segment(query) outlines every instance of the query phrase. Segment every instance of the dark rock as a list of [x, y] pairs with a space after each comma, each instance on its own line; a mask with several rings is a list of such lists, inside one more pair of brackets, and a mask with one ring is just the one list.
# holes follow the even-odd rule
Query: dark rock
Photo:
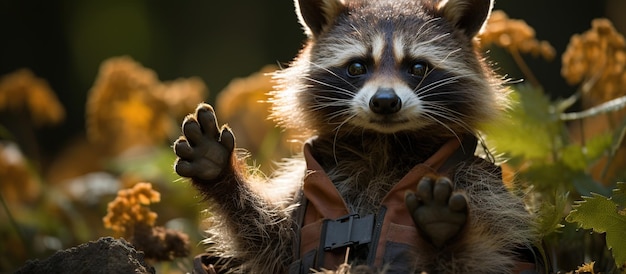
[[144, 261], [144, 253], [140, 251], [135, 250], [134, 247], [123, 239], [115, 239], [111, 237], [105, 237], [98, 240], [87, 243], [68, 249], [59, 251], [48, 258], [41, 260], [30, 260], [26, 264], [15, 273], [44, 273], [48, 274], [57, 273], [134, 273], [138, 274], [143, 273], [155, 273], [155, 269]]

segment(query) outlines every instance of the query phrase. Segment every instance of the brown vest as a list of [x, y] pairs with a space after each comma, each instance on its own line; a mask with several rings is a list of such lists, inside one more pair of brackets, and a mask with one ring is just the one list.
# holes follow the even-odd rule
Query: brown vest
[[[308, 142], [304, 148], [304, 156], [307, 163], [307, 174], [304, 180], [303, 190], [299, 194], [300, 207], [295, 211], [296, 225], [296, 238], [294, 242], [294, 261], [289, 267], [289, 274], [311, 273], [311, 269], [318, 270], [322, 268], [333, 270], [345, 261], [347, 247], [368, 245], [367, 264], [374, 267], [389, 266], [400, 266], [396, 269], [388, 269], [385, 273], [409, 273], [412, 258], [402, 258], [405, 250], [414, 248], [419, 235], [404, 202], [404, 193], [408, 190], [415, 190], [418, 182], [425, 174], [452, 175], [447, 173], [458, 163], [476, 158], [472, 155], [476, 147], [476, 138], [472, 136], [464, 136], [462, 146], [457, 139], [450, 140], [428, 159], [410, 170], [389, 192], [384, 198], [376, 215], [360, 216], [351, 213], [340, 194], [311, 153], [311, 146]], [[230, 269], [220, 264], [223, 259], [213, 254], [202, 254], [194, 259], [194, 273], [225, 273]], [[536, 268], [534, 263], [519, 261], [512, 273], [521, 273], [530, 270], [532, 274]]]
[[446, 143], [428, 159], [412, 168], [385, 196], [376, 215], [360, 216], [351, 213], [337, 189], [311, 154], [311, 146], [308, 142], [304, 148], [304, 155], [307, 165], [307, 174], [304, 179], [302, 205], [297, 215], [300, 215], [300, 234], [294, 246], [296, 262], [291, 265], [289, 273], [309, 273], [310, 269], [335, 269], [345, 261], [346, 249], [351, 246], [367, 244], [369, 249], [367, 264], [376, 267], [401, 263], [399, 257], [408, 249], [415, 248], [419, 234], [405, 204], [404, 197], [406, 191], [415, 189], [420, 179], [428, 174], [450, 175], [445, 173], [455, 165], [462, 161], [472, 157], [476, 146], [476, 139], [468, 135], [461, 145], [457, 139], [452, 139]]

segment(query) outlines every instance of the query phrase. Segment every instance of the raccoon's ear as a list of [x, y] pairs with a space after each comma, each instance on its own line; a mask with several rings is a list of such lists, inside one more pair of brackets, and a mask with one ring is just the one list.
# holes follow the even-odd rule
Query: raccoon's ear
[[463, 30], [466, 35], [471, 38], [475, 36], [482, 28], [490, 14], [493, 4], [493, 0], [450, 0], [446, 1], [442, 1], [439, 6], [440, 15], [445, 18], [455, 25], [459, 29]]
[[319, 35], [327, 25], [333, 22], [336, 17], [345, 7], [340, 0], [295, 0], [296, 12], [300, 22], [304, 28], [307, 35], [313, 38]]

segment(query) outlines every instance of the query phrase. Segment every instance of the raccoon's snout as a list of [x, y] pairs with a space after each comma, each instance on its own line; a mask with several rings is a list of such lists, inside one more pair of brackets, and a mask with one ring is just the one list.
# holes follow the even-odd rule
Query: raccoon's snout
[[394, 89], [390, 88], [378, 88], [374, 95], [370, 98], [369, 104], [369, 108], [375, 113], [385, 115], [396, 113], [400, 110], [402, 106], [402, 102], [399, 96], [395, 93]]

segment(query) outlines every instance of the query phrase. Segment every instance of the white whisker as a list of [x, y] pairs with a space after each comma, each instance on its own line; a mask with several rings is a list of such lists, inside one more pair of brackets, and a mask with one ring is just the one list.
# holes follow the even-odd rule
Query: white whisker
[[333, 140], [332, 148], [333, 152], [333, 156], [336, 164], [338, 164], [338, 160], [336, 152], [336, 147], [338, 139], [338, 137], [341, 127], [345, 125], [347, 122], [357, 116], [354, 114], [348, 117], [336, 127], [335, 128], [333, 131], [335, 132]]
[[475, 131], [461, 118], [463, 117], [468, 117], [465, 115], [455, 115], [455, 111], [452, 110], [443, 106], [438, 105], [434, 104], [429, 104], [425, 106], [424, 111], [425, 115], [427, 113], [429, 118], [436, 120], [439, 124], [444, 124], [443, 122], [435, 118], [434, 116], [438, 117], [451, 122], [457, 125], [465, 130], [469, 132]]
[[332, 71], [327, 68], [326, 68], [314, 63], [315, 62], [308, 61], [310, 64], [315, 66], [329, 73], [337, 78], [341, 80], [347, 84], [351, 87], [356, 90], [358, 88], [355, 86], [347, 80], [345, 78], [341, 77]]
[[353, 96], [355, 94], [354, 92], [344, 88], [334, 85], [328, 83], [315, 79], [308, 77], [303, 77], [306, 79], [312, 82], [323, 85], [330, 88], [336, 89], [336, 91], [343, 92], [344, 94]]
[[446, 124], [440, 121], [431, 115], [432, 114], [430, 113], [435, 114], [434, 112], [424, 112], [423, 115], [429, 118], [437, 123], [441, 125], [454, 135], [456, 139], [460, 142], [462, 141], [455, 131]]
[[428, 20], [417, 30], [416, 35], [416, 39], [419, 40], [421, 36], [422, 35], [428, 31], [432, 30], [433, 28], [437, 27], [436, 25], [432, 25], [428, 27], [425, 31], [424, 28], [425, 27], [429, 25], [429, 24], [439, 20], [442, 18], [436, 17]]
[[461, 51], [461, 48], [457, 48], [457, 49], [450, 51], [442, 60], [438, 61], [435, 65], [435, 67], [441, 67], [441, 63], [442, 64], [453, 54], [458, 52]]

